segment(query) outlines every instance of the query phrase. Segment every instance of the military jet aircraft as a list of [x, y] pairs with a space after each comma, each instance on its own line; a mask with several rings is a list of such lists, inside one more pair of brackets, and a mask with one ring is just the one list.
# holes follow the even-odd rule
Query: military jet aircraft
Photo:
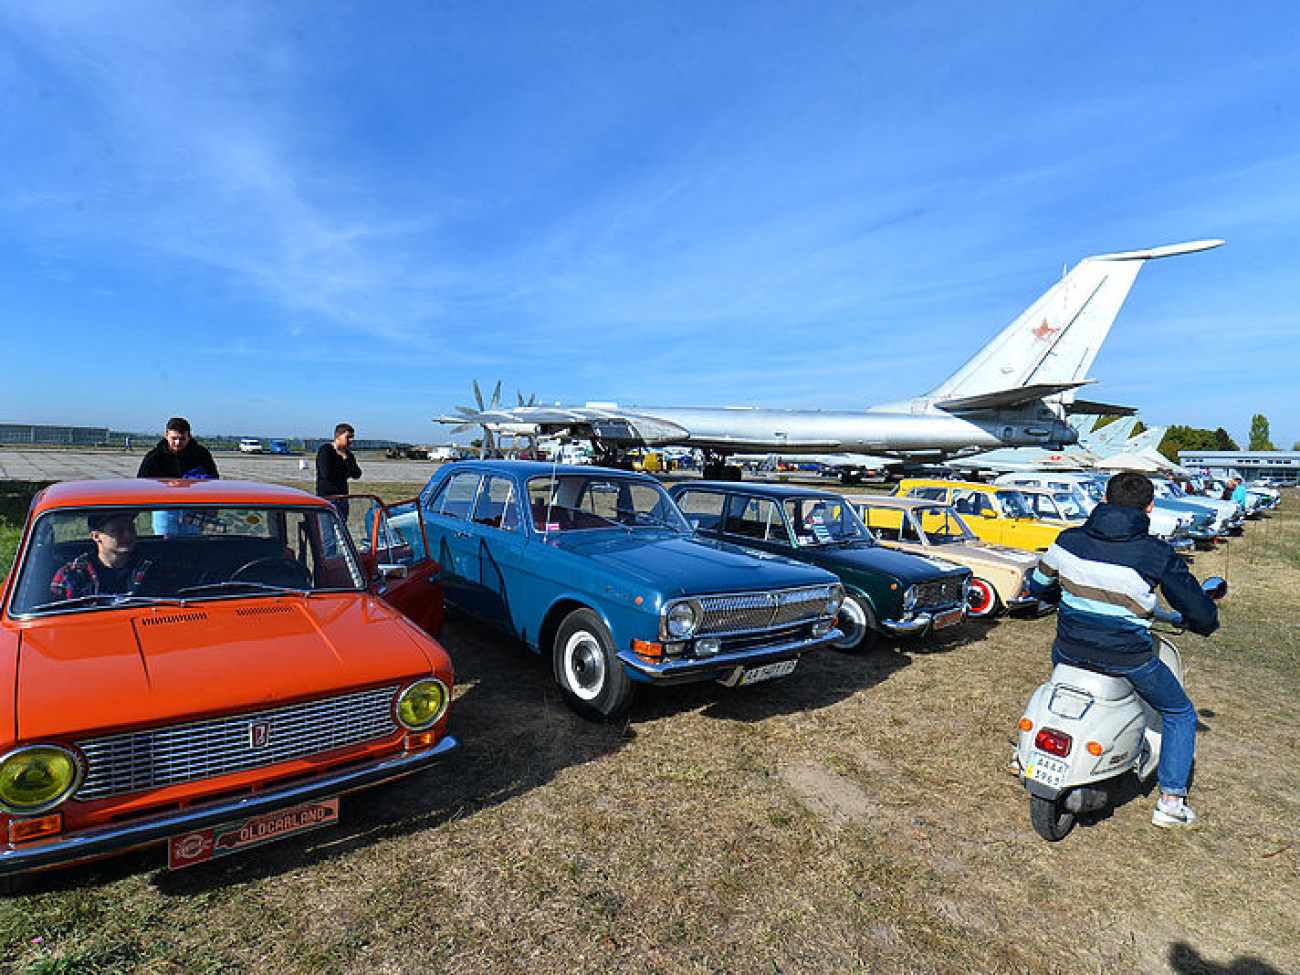
[[706, 454], [705, 477], [738, 479], [741, 471], [725, 462], [736, 453], [822, 454], [857, 453], [897, 457], [914, 464], [931, 464], [1000, 447], [1028, 446], [1059, 447], [1077, 442], [1077, 432], [1065, 421], [1069, 412], [1121, 414], [1130, 409], [1076, 399], [1076, 390], [1094, 381], [1085, 377], [1145, 261], [1219, 247], [1223, 240], [1204, 240], [1143, 250], [1093, 256], [1080, 262], [948, 379], [924, 395], [859, 411], [782, 410], [745, 407], [622, 407], [617, 404], [490, 406], [434, 419], [440, 423], [516, 431], [529, 428], [536, 435], [591, 440], [601, 463], [619, 463], [630, 449], [679, 445], [700, 449]]

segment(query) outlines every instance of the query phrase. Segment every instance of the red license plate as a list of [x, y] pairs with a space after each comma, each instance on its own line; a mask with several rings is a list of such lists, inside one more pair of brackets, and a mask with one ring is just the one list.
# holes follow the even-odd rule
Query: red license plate
[[168, 867], [173, 870], [183, 868], [337, 822], [339, 817], [339, 798], [329, 798], [287, 809], [170, 838], [168, 842]]

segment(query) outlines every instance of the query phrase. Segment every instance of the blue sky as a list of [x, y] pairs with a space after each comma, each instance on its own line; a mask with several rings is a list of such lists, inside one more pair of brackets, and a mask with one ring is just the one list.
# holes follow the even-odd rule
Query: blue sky
[[1295, 328], [1300, 236], [1300, 10], [1280, 3], [823, 3], [561, 2], [45, 2], [0, 5], [0, 313], [8, 371], [0, 385], [0, 421], [75, 423], [157, 431], [169, 414], [187, 415], [198, 434], [325, 435], [344, 418], [364, 437], [446, 441], [431, 416], [471, 402], [471, 379], [543, 400], [857, 409], [933, 388], [1083, 256], [1211, 237], [1226, 238], [1224, 248], [1146, 265], [1094, 367], [1089, 397], [1139, 406], [1147, 423], [1224, 427], [1244, 446], [1252, 413], [1265, 413], [1279, 448], [1300, 440], [1300, 331]]

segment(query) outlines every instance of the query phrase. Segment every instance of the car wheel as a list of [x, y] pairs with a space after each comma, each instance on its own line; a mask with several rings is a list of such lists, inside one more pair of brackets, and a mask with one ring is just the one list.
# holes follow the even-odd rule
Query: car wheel
[[553, 664], [555, 678], [568, 705], [576, 712], [586, 718], [603, 721], [613, 720], [625, 713], [630, 703], [633, 689], [631, 681], [614, 651], [613, 641], [600, 618], [590, 609], [580, 609], [571, 613], [559, 626], [553, 645]]
[[969, 610], [969, 616], [973, 618], [989, 618], [999, 615], [1002, 609], [1002, 604], [997, 592], [991, 583], [981, 577], [973, 577], [967, 591], [967, 599]]
[[878, 640], [879, 636], [875, 614], [868, 600], [862, 594], [846, 594], [835, 624], [845, 635], [831, 645], [838, 649], [848, 651], [866, 651], [872, 649]]

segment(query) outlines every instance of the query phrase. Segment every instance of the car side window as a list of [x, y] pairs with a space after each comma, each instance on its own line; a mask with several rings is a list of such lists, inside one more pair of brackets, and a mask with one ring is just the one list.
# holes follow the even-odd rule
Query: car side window
[[463, 520], [469, 519], [481, 478], [481, 474], [474, 472], [465, 472], [452, 475], [445, 484], [441, 492], [433, 498], [429, 509], [435, 513]]
[[905, 496], [928, 500], [946, 501], [947, 489], [940, 487], [922, 487], [913, 487]]
[[714, 492], [704, 491], [685, 491], [677, 498], [677, 504], [692, 526], [701, 531], [717, 531], [721, 529], [723, 512], [726, 501], [726, 496]]
[[516, 494], [514, 484], [510, 479], [497, 475], [488, 475], [485, 479], [473, 512], [472, 519], [474, 523], [504, 530], [516, 530], [521, 523], [521, 518], [516, 501]]
[[732, 497], [729, 505], [726, 530], [730, 534], [755, 539], [789, 544], [789, 539], [781, 513], [779, 505], [768, 499], [737, 495]]
[[994, 511], [986, 495], [982, 492], [969, 490], [954, 490], [952, 504], [954, 510], [961, 514], [979, 515], [986, 511]]
[[900, 509], [886, 508], [878, 508], [865, 505], [858, 509], [863, 521], [875, 537], [880, 540], [897, 541], [904, 526], [904, 514]]

